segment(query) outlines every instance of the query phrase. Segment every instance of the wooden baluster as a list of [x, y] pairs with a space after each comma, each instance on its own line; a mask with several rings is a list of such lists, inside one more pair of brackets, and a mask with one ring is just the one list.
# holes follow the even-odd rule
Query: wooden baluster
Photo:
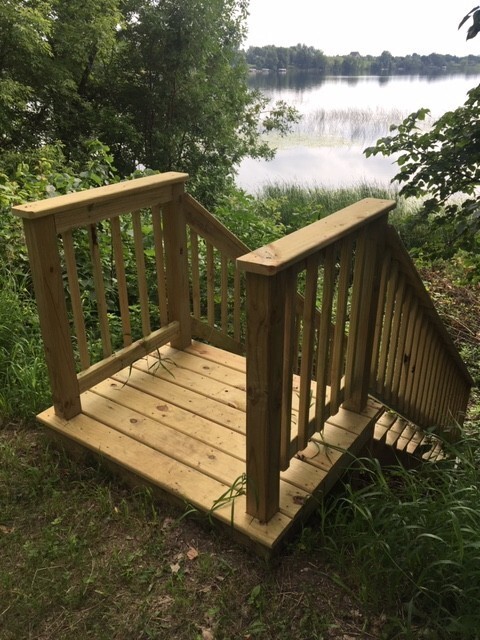
[[390, 340], [392, 327], [394, 307], [398, 278], [398, 272], [399, 266], [397, 261], [392, 261], [388, 277], [386, 301], [380, 347], [379, 361], [377, 373], [377, 383], [376, 388], [378, 393], [383, 397], [385, 393], [385, 382], [388, 358], [389, 358]]
[[103, 356], [108, 358], [112, 353], [112, 349], [108, 317], [108, 310], [106, 301], [104, 279], [96, 225], [90, 225], [88, 229], [89, 241], [94, 283], [102, 344]]
[[447, 379], [448, 385], [446, 389], [444, 405], [442, 418], [440, 424], [444, 426], [448, 425], [451, 420], [453, 416], [452, 407], [455, 394], [457, 379], [454, 365], [450, 363], [449, 371], [447, 375]]
[[430, 322], [428, 316], [425, 316], [425, 331], [423, 343], [420, 346], [420, 368], [418, 374], [418, 382], [413, 400], [413, 410], [412, 417], [414, 421], [423, 426], [422, 404], [422, 400], [424, 396], [426, 381], [428, 373], [428, 363], [430, 352], [432, 337]]
[[333, 299], [335, 288], [335, 266], [337, 251], [335, 245], [330, 245], [326, 250], [324, 264], [323, 284], [322, 293], [322, 307], [318, 340], [317, 359], [316, 363], [317, 367], [316, 376], [317, 385], [316, 392], [316, 400], [315, 419], [316, 431], [322, 431], [325, 420], [332, 414], [327, 415], [326, 410], [326, 389], [329, 377], [328, 373], [329, 363], [329, 356], [332, 316]]
[[418, 331], [420, 314], [418, 303], [418, 298], [414, 296], [412, 303], [405, 344], [401, 370], [401, 375], [398, 393], [398, 409], [401, 413], [405, 407], [405, 400], [407, 385], [412, 376], [411, 371], [412, 353], [413, 349], [414, 337]]
[[72, 235], [72, 231], [67, 231], [62, 234], [62, 239], [64, 251], [65, 261], [69, 286], [72, 309], [73, 319], [80, 359], [81, 369], [87, 369], [90, 365], [90, 358], [88, 349], [81, 296]]
[[300, 451], [307, 446], [310, 436], [309, 430], [310, 408], [312, 397], [312, 369], [315, 345], [315, 331], [316, 325], [315, 318], [317, 289], [319, 260], [319, 254], [317, 253], [307, 259], [305, 297], [304, 303], [303, 324], [303, 332], [301, 350], [300, 385], [299, 404], [298, 445]]
[[384, 397], [388, 405], [392, 398], [393, 381], [395, 368], [399, 367], [399, 363], [397, 359], [400, 328], [402, 320], [402, 315], [404, 311], [404, 303], [406, 292], [406, 281], [404, 275], [400, 272], [398, 286], [395, 297], [392, 327], [389, 345], [389, 353], [385, 381], [385, 390]]
[[81, 406], [65, 298], [60, 259], [58, 248], [54, 216], [50, 215], [35, 219], [24, 219], [24, 228], [37, 304], [38, 312], [51, 388], [55, 413], [61, 417], [68, 420], [81, 412]]
[[215, 277], [214, 254], [212, 243], [207, 243], [207, 320], [209, 325], [213, 327], [215, 324]]
[[165, 258], [167, 279], [168, 311], [169, 322], [177, 319], [180, 324], [180, 331], [179, 336], [171, 341], [173, 348], [183, 349], [191, 343], [191, 330], [189, 289], [187, 243], [185, 215], [183, 207], [184, 184], [177, 184], [172, 187], [173, 194], [171, 203], [163, 206], [163, 226], [165, 250]]
[[228, 261], [226, 256], [222, 253], [221, 256], [221, 327], [223, 332], [226, 333], [228, 332]]
[[436, 334], [433, 338], [433, 342], [431, 355], [428, 366], [429, 374], [427, 380], [423, 405], [424, 407], [425, 422], [432, 425], [434, 424], [434, 420], [432, 408], [432, 404], [440, 399], [437, 397], [438, 371], [440, 367], [440, 358], [442, 351], [442, 342]]
[[136, 265], [139, 296], [143, 336], [148, 336], [151, 332], [151, 328], [149, 306], [148, 285], [147, 287], [145, 261], [142, 226], [141, 211], [135, 211], [132, 215]]
[[357, 243], [357, 253], [355, 258], [354, 277], [352, 295], [352, 311], [348, 342], [345, 381], [345, 396], [344, 407], [358, 412], [362, 411], [367, 403], [370, 379], [374, 329], [377, 309], [380, 280], [378, 271], [381, 263], [380, 246], [380, 238], [386, 226], [386, 218], [381, 218], [378, 222], [368, 225], [362, 230]]
[[353, 237], [350, 235], [342, 241], [340, 256], [340, 270], [338, 286], [335, 331], [334, 335], [332, 359], [331, 390], [331, 414], [335, 415], [338, 411], [342, 400], [341, 395], [341, 382], [345, 369], [346, 322], [347, 316], [350, 282], [352, 266], [353, 244]]
[[280, 448], [282, 413], [282, 386], [285, 300], [285, 279], [284, 274], [269, 277], [247, 272], [246, 276], [247, 292], [247, 317], [248, 321], [247, 344], [247, 394], [246, 431], [247, 441], [247, 512], [265, 523], [279, 510], [280, 463]]
[[297, 282], [296, 275], [294, 270], [290, 270], [286, 275], [285, 308], [285, 319], [284, 354], [282, 380], [282, 408], [281, 412], [282, 416], [281, 431], [281, 460], [280, 464], [282, 470], [286, 470], [289, 466], [292, 453], [291, 450], [291, 427], [292, 405], [292, 388], [295, 353], [296, 315]]
[[241, 338], [241, 275], [239, 271], [236, 266], [235, 262], [233, 262], [234, 270], [234, 308], [233, 312], [234, 320], [234, 339], [239, 342]]
[[123, 249], [121, 234], [120, 221], [118, 216], [110, 219], [111, 232], [114, 255], [115, 269], [116, 276], [123, 337], [123, 344], [125, 347], [132, 344], [132, 336], [127, 285]]
[[413, 298], [412, 288], [408, 287], [405, 295], [404, 302], [401, 314], [401, 320], [400, 324], [397, 350], [395, 359], [396, 363], [393, 374], [392, 385], [390, 395], [395, 401], [395, 406], [398, 406], [400, 383], [401, 378], [404, 367], [403, 363], [406, 351], [405, 352], [408, 330], [408, 328], [412, 320]]
[[377, 310], [373, 345], [370, 378], [370, 383], [373, 389], [378, 390], [379, 384], [379, 366], [380, 352], [385, 318], [386, 314], [385, 310], [387, 293], [387, 287], [390, 275], [391, 265], [392, 259], [391, 252], [387, 250], [384, 254], [382, 262]]
[[164, 255], [164, 247], [162, 223], [162, 211], [161, 206], [157, 205], [152, 208], [152, 216], [154, 239], [158, 297], [160, 325], [164, 326], [168, 324], [168, 313], [167, 298], [166, 279]]
[[199, 265], [198, 234], [191, 229], [190, 234], [191, 260], [192, 293], [193, 309], [193, 316], [199, 320], [201, 316], [201, 301], [200, 284]]
[[449, 358], [446, 352], [443, 352], [439, 368], [436, 390], [435, 400], [432, 406], [433, 419], [436, 424], [440, 424], [442, 412], [442, 403], [444, 396], [444, 388], [448, 367]]
[[425, 321], [423, 308], [419, 305], [417, 310], [417, 314], [414, 331], [412, 347], [410, 352], [409, 369], [409, 374], [407, 379], [404, 400], [404, 407], [406, 413], [412, 410], [412, 399], [415, 394], [415, 390], [418, 383], [418, 374], [420, 370], [420, 346], [422, 343]]
[[299, 353], [300, 343], [301, 334], [303, 329], [303, 314], [299, 313], [297, 307], [296, 313], [296, 317], [294, 339], [293, 350], [294, 354], [293, 373], [300, 376], [301, 354]]

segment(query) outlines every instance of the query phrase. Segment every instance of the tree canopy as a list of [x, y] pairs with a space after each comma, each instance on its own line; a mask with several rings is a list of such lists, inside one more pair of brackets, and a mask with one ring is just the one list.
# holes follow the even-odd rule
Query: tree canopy
[[216, 189], [228, 179], [237, 163], [245, 156], [270, 157], [273, 151], [261, 140], [262, 128], [286, 130], [296, 118], [295, 111], [282, 104], [271, 107], [261, 93], [248, 90], [247, 69], [240, 47], [244, 37], [248, 0], [161, 0], [3, 0], [0, 10], [0, 154], [25, 153], [46, 144], [61, 144], [67, 160], [74, 160], [85, 154], [85, 142], [95, 137], [109, 146], [121, 175], [126, 175], [140, 165], [156, 170], [182, 170]]

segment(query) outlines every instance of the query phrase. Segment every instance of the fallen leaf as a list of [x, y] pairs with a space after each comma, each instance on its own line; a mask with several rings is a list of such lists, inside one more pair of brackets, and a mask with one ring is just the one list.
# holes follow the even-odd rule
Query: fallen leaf
[[193, 547], [189, 547], [189, 550], [188, 550], [186, 555], [189, 560], [193, 560], [197, 558], [198, 556], [199, 555], [197, 550]]
[[175, 521], [174, 518], [168, 517], [166, 517], [163, 522], [161, 527], [163, 531], [167, 529], [171, 528]]
[[8, 527], [4, 525], [0, 525], [0, 533], [9, 534], [13, 533], [15, 529], [13, 528], [15, 527]]
[[171, 606], [174, 601], [174, 599], [170, 596], [164, 596], [159, 598], [155, 601], [157, 606], [164, 608]]
[[171, 564], [170, 567], [172, 574], [177, 575], [180, 570], [180, 565], [177, 561], [177, 563]]
[[202, 640], [215, 640], [212, 632], [210, 629], [202, 628]]

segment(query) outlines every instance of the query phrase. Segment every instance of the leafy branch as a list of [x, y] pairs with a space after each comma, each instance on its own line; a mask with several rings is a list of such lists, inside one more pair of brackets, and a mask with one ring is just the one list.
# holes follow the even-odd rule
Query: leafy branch
[[473, 23], [468, 30], [466, 39], [468, 40], [473, 38], [479, 33], [480, 29], [480, 6], [476, 6], [463, 17], [458, 27], [459, 30], [467, 20], [472, 16]]

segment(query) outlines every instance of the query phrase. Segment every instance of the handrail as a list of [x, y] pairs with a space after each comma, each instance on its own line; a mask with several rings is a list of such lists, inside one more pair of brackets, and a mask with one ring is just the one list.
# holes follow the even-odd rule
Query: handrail
[[462, 424], [469, 394], [473, 381], [438, 313], [408, 253], [395, 229], [389, 226], [385, 231], [385, 250], [382, 265], [382, 277], [377, 314], [371, 370], [370, 393], [385, 404], [419, 426], [436, 430], [451, 438], [459, 431], [455, 426]]
[[352, 233], [367, 223], [385, 215], [396, 206], [394, 201], [370, 198], [366, 198], [360, 201], [277, 240], [253, 251], [237, 260], [239, 267], [247, 272], [268, 275], [273, 275], [293, 265], [301, 262], [322, 249]]
[[[414, 423], [452, 434], [453, 423], [461, 421], [473, 382], [396, 232], [387, 225], [388, 212], [394, 208], [395, 202], [368, 198], [253, 252], [183, 189], [187, 174], [172, 172], [15, 207], [12, 213], [23, 218], [55, 411], [67, 420], [81, 412], [80, 392], [169, 341], [176, 348], [186, 348], [194, 335], [237, 353], [245, 350], [243, 313], [247, 313], [247, 512], [265, 522], [278, 510], [280, 471], [287, 468], [291, 459], [341, 406], [361, 412], [370, 394]], [[84, 315], [85, 285], [81, 277], [92, 282], [90, 295], [98, 305], [89, 315], [95, 320], [101, 360], [91, 363], [90, 325]], [[122, 341], [120, 347], [112, 338], [112, 314]], [[107, 266], [111, 282], [106, 290]], [[136, 315], [131, 311], [133, 294]], [[127, 261], [135, 273], [128, 273]]]
[[[189, 231], [189, 258], [192, 305], [191, 331], [194, 336], [206, 340], [216, 346], [242, 355], [245, 351], [244, 340], [244, 325], [242, 318], [245, 300], [245, 286], [244, 279], [236, 267], [235, 260], [250, 249], [214, 216], [189, 194], [185, 194], [184, 203], [185, 218]], [[201, 262], [205, 265], [202, 273]]]

